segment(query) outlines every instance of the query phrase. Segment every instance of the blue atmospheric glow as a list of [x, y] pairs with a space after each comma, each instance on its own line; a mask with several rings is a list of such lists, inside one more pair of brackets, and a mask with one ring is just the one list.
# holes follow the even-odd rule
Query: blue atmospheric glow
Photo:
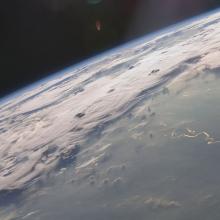
[[1, 98], [0, 99], [0, 104], [2, 104], [8, 101], [13, 98], [15, 98], [24, 93], [31, 90], [31, 89], [35, 88], [41, 84], [49, 81], [66, 73], [68, 73], [79, 67], [81, 68], [85, 66], [90, 63], [94, 62], [100, 58], [104, 58], [110, 54], [115, 53], [124, 49], [126, 49], [132, 46], [138, 45], [138, 44], [146, 42], [161, 34], [164, 34], [169, 32], [175, 30], [179, 29], [188, 24], [194, 21], [198, 20], [202, 18], [219, 12], [220, 8], [214, 10], [204, 13], [205, 14], [195, 16], [191, 18], [164, 28], [154, 32], [141, 37], [135, 39], [107, 51], [97, 54], [90, 58], [78, 63], [71, 66], [67, 67], [60, 71], [54, 73], [50, 73], [50, 75], [36, 82], [24, 87], [23, 88], [12, 93]]

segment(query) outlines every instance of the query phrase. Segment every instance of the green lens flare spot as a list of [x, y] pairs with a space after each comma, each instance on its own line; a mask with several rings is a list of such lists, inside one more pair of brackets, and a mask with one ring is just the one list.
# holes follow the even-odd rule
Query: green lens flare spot
[[102, 0], [87, 0], [88, 4], [92, 4], [93, 5], [98, 4], [102, 2]]

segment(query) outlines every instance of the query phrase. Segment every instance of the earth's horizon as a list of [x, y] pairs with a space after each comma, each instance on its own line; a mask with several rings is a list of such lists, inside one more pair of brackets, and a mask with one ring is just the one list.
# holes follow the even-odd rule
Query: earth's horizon
[[220, 64], [220, 11], [215, 11], [159, 33], [153, 37], [143, 38], [98, 56], [71, 69], [67, 69], [62, 72], [30, 86], [1, 100], [0, 123], [0, 219], [92, 219], [120, 220], [137, 219], [219, 219], [220, 192], [217, 168], [220, 164], [219, 102]]

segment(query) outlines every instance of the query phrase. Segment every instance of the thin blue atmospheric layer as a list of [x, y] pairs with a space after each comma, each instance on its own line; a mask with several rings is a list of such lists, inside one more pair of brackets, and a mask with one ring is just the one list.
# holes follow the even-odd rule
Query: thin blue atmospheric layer
[[[147, 34], [147, 35], [128, 42], [115, 48], [109, 50], [96, 55], [79, 63], [72, 66], [67, 67], [60, 71], [53, 73], [49, 74], [49, 76], [33, 83], [12, 93], [0, 98], [0, 104], [2, 104], [10, 100], [11, 99], [15, 98], [32, 89], [38, 86], [42, 83], [44, 83], [52, 79], [60, 76], [68, 72], [70, 72], [77, 68], [83, 68], [83, 66], [88, 64], [93, 61], [97, 60], [115, 52], [116, 53], [121, 50], [124, 49], [134, 46], [143, 42], [146, 42], [161, 34], [170, 32], [171, 31], [179, 28], [186, 25], [191, 22], [201, 19], [201, 18], [212, 14], [219, 11], [219, 7], [218, 9], [213, 10], [201, 15], [199, 15], [194, 17], [170, 26], [149, 34]], [[99, 3], [102, 1], [98, 0], [95, 0], [94, 3]]]

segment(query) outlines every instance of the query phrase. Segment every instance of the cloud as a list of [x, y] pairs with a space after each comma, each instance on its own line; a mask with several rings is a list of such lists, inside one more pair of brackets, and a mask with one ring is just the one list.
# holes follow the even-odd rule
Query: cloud
[[162, 209], [173, 208], [177, 208], [181, 206], [182, 205], [178, 202], [173, 200], [169, 200], [162, 198], [156, 198], [152, 197], [144, 201], [144, 205], [145, 203], [149, 208], [154, 209]]

